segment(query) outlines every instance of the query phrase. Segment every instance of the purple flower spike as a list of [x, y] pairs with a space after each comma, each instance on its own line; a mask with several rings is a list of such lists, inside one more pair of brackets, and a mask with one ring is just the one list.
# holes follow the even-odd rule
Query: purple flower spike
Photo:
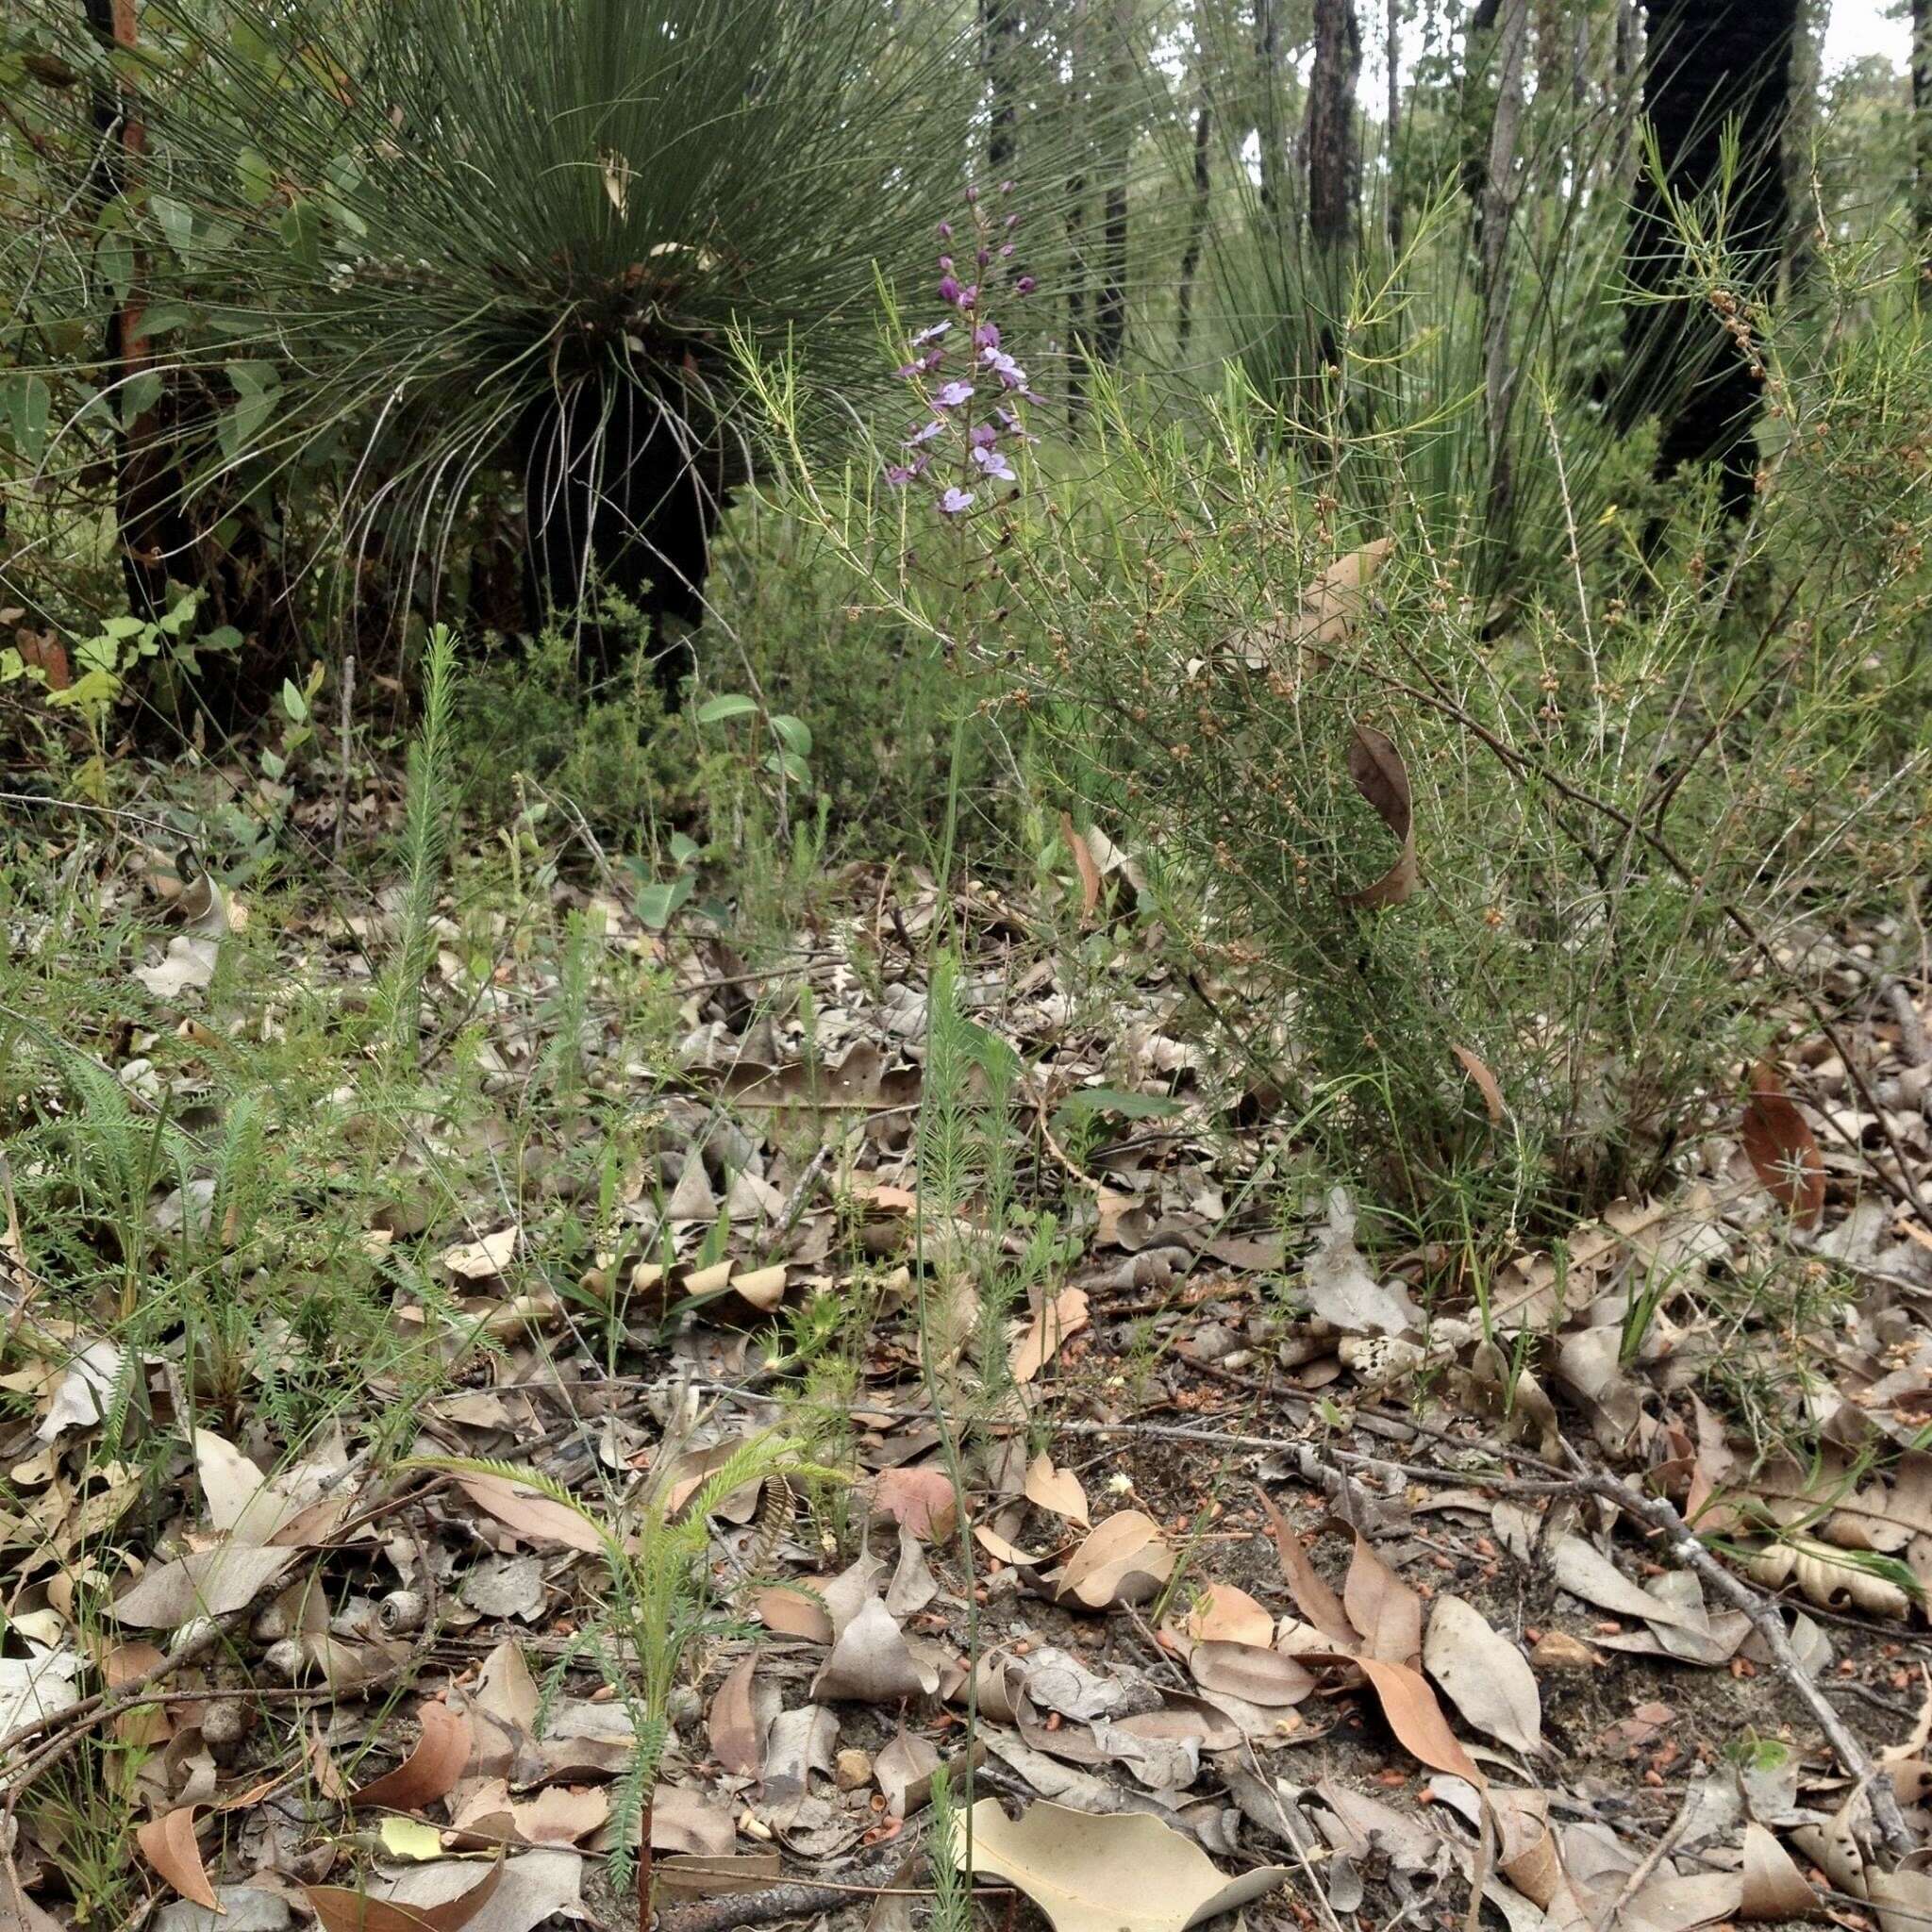
[[958, 306], [963, 309], [969, 309], [976, 306], [980, 293], [979, 285], [975, 283], [968, 285], [960, 291], [957, 298]]
[[1000, 333], [996, 325], [990, 320], [981, 323], [974, 331], [974, 346], [981, 349], [997, 348], [1001, 340]]
[[[999, 433], [998, 426], [992, 423], [982, 423], [973, 426], [969, 435], [969, 441], [975, 452], [992, 447]], [[1010, 413], [1000, 409], [999, 415], [1006, 416]]]
[[974, 385], [958, 380], [953, 380], [942, 386], [933, 397], [935, 408], [949, 408], [958, 407], [971, 399], [974, 392]]
[[941, 278], [937, 291], [940, 299], [945, 302], [955, 304], [959, 302], [961, 295], [960, 286], [955, 277], [949, 274]]
[[946, 425], [942, 419], [935, 417], [911, 433], [905, 441], [905, 446], [910, 448], [929, 441], [944, 431]]
[[1023, 296], [1032, 293], [1038, 286], [1036, 278], [1030, 275], [1021, 275], [1013, 284], [1016, 294]]
[[975, 448], [972, 452], [973, 458], [983, 475], [991, 479], [1014, 480], [1015, 475], [1004, 453], [995, 448]]
[[913, 348], [922, 348], [927, 343], [935, 341], [948, 333], [953, 325], [949, 319], [931, 325], [916, 334], [911, 340], [909, 346]]

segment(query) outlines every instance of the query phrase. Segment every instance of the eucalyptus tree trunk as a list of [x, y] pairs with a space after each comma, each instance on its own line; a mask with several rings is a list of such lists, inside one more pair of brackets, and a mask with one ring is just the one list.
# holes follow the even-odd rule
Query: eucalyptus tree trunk
[[1792, 42], [1790, 101], [1783, 140], [1784, 192], [1788, 215], [1782, 238], [1784, 285], [1788, 294], [1802, 291], [1815, 268], [1817, 214], [1811, 186], [1813, 150], [1820, 125], [1820, 92], [1823, 77], [1823, 42], [1828, 15], [1828, 0], [1798, 0], [1798, 18]]
[[1015, 0], [979, 0], [980, 54], [986, 78], [989, 111], [987, 156], [989, 173], [994, 184], [1013, 174], [1018, 142], [1019, 86], [1015, 70], [1022, 22]]
[[1487, 511], [1491, 533], [1502, 532], [1515, 494], [1507, 435], [1516, 382], [1510, 361], [1511, 227], [1520, 193], [1518, 155], [1524, 101], [1524, 72], [1529, 32], [1529, 0], [1500, 0], [1494, 14], [1496, 92], [1479, 207], [1478, 240], [1480, 263], [1486, 400]]
[[1353, 241], [1356, 232], [1359, 169], [1355, 96], [1362, 61], [1360, 28], [1354, 0], [1313, 0], [1314, 51], [1310, 73], [1307, 125], [1307, 212], [1310, 237], [1319, 249], [1338, 252]]
[[1281, 80], [1282, 54], [1278, 16], [1279, 0], [1254, 0], [1254, 42], [1257, 96], [1255, 125], [1257, 142], [1258, 195], [1260, 205], [1274, 214], [1283, 208], [1282, 178], [1284, 128], [1282, 115]]
[[1101, 283], [1095, 301], [1095, 348], [1101, 361], [1109, 369], [1118, 370], [1124, 353], [1127, 322], [1128, 192], [1134, 119], [1122, 108], [1133, 83], [1132, 41], [1132, 0], [1116, 0], [1112, 21], [1107, 75], [1111, 118], [1112, 153], [1108, 154], [1103, 201]]
[[1724, 312], [1704, 293], [1680, 289], [1689, 263], [1665, 197], [1646, 168], [1639, 176], [1625, 270], [1639, 293], [1626, 313], [1625, 421], [1653, 411], [1662, 418], [1658, 473], [1666, 475], [1687, 463], [1714, 464], [1720, 475], [1720, 499], [1727, 515], [1741, 518], [1754, 499], [1760, 379], [1750, 341], [1749, 305], [1769, 289], [1776, 275], [1789, 220], [1782, 142], [1790, 108], [1799, 0], [1647, 0], [1648, 49], [1643, 102], [1662, 163], [1664, 191], [1678, 202], [1713, 197], [1723, 184], [1729, 130], [1735, 128], [1738, 163], [1726, 198]]
[[1066, 306], [1068, 363], [1067, 402], [1070, 425], [1076, 425], [1085, 408], [1087, 386], [1095, 354], [1086, 314], [1088, 269], [1086, 248], [1088, 170], [1087, 31], [1089, 0], [1071, 0], [1066, 110], [1074, 157], [1064, 186], [1063, 212], [1068, 256]]

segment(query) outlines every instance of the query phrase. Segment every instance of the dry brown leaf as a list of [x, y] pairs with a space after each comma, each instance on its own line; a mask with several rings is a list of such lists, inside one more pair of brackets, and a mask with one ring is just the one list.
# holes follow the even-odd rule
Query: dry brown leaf
[[1652, 1623], [1668, 1624], [1701, 1635], [1707, 1634], [1707, 1618], [1675, 1607], [1625, 1577], [1607, 1557], [1581, 1537], [1566, 1532], [1551, 1540], [1549, 1549], [1553, 1577], [1559, 1587], [1579, 1599], [1621, 1615], [1631, 1616]]
[[1400, 905], [1413, 893], [1419, 883], [1411, 789], [1406, 767], [1392, 740], [1377, 728], [1358, 723], [1355, 725], [1348, 755], [1348, 770], [1358, 792], [1374, 810], [1398, 844], [1398, 858], [1383, 875], [1360, 891], [1341, 895], [1344, 905], [1370, 909]]
[[415, 1907], [371, 1896], [368, 1892], [340, 1887], [305, 1885], [301, 1888], [324, 1932], [459, 1932], [495, 1894], [508, 1867], [500, 1857], [478, 1884], [446, 1903]]
[[1047, 1453], [1042, 1452], [1028, 1465], [1023, 1490], [1026, 1498], [1041, 1507], [1087, 1526], [1091, 1525], [1088, 1501], [1082, 1485], [1070, 1469], [1056, 1468]]
[[762, 1776], [769, 1720], [760, 1723], [754, 1697], [757, 1655], [749, 1654], [729, 1674], [714, 1698], [708, 1718], [708, 1735], [713, 1757], [725, 1771], [741, 1776]]
[[886, 1802], [888, 1817], [902, 1819], [924, 1804], [930, 1788], [932, 1777], [941, 1761], [939, 1752], [925, 1737], [906, 1732], [902, 1724], [891, 1740], [876, 1754], [872, 1770]]
[[1429, 1686], [1418, 1672], [1405, 1665], [1364, 1656], [1355, 1659], [1375, 1690], [1390, 1729], [1411, 1755], [1428, 1767], [1459, 1776], [1481, 1790], [1487, 1781], [1459, 1741], [1455, 1738]]
[[599, 1530], [583, 1513], [535, 1490], [492, 1473], [463, 1471], [455, 1476], [458, 1487], [487, 1514], [531, 1543], [557, 1544], [589, 1554], [604, 1554], [605, 1545]]
[[1074, 859], [1080, 882], [1083, 921], [1090, 920], [1097, 908], [1102, 891], [1102, 878], [1088, 842], [1076, 830], [1070, 813], [1063, 811], [1060, 815], [1060, 829], [1063, 841]]
[[1208, 1691], [1240, 1698], [1250, 1704], [1271, 1708], [1297, 1705], [1313, 1692], [1316, 1680], [1297, 1660], [1272, 1649], [1241, 1642], [1208, 1641], [1194, 1644], [1188, 1661], [1196, 1681]]
[[180, 1895], [215, 1912], [221, 1908], [202, 1859], [195, 1833], [196, 1817], [206, 1807], [183, 1805], [143, 1824], [136, 1834], [141, 1852], [160, 1877]]
[[152, 1567], [114, 1604], [110, 1612], [118, 1622], [134, 1627], [174, 1629], [196, 1616], [222, 1617], [248, 1607], [256, 1598], [297, 1561], [300, 1553], [292, 1548], [268, 1548], [225, 1544]]
[[1910, 1600], [1904, 1589], [1890, 1579], [1860, 1567], [1845, 1554], [1807, 1538], [1794, 1536], [1754, 1556], [1747, 1568], [1754, 1580], [1774, 1589], [1794, 1580], [1809, 1601], [1823, 1607], [1841, 1611], [1855, 1608], [1885, 1618], [1903, 1619], [1909, 1614]]
[[1788, 1852], [1765, 1826], [1754, 1820], [1746, 1824], [1741, 1863], [1742, 1890], [1740, 1911], [1742, 1918], [1757, 1920], [1787, 1921], [1808, 1917], [1819, 1903], [1811, 1888]]
[[1424, 1657], [1424, 1667], [1470, 1724], [1518, 1752], [1533, 1754], [1542, 1750], [1540, 1695], [1533, 1672], [1516, 1645], [1491, 1627], [1475, 1608], [1454, 1595], [1437, 1597], [1431, 1611]]
[[893, 1468], [881, 1471], [873, 1483], [874, 1507], [923, 1541], [939, 1541], [951, 1536], [958, 1524], [958, 1497], [950, 1475], [941, 1468], [924, 1466]]
[[1195, 1600], [1182, 1624], [1186, 1637], [1200, 1642], [1219, 1641], [1271, 1647], [1274, 1640], [1274, 1618], [1264, 1607], [1240, 1589], [1220, 1583], [1208, 1583]]
[[813, 1699], [887, 1704], [931, 1693], [938, 1688], [938, 1674], [914, 1657], [901, 1630], [880, 1599], [873, 1596], [840, 1633], [827, 1658], [812, 1681], [809, 1692]]
[[1257, 1486], [1257, 1492], [1266, 1514], [1288, 1588], [1302, 1616], [1344, 1652], [1353, 1652], [1357, 1639], [1341, 1599], [1315, 1570], [1298, 1535], [1267, 1493]]
[[1411, 1666], [1419, 1657], [1422, 1641], [1423, 1607], [1421, 1597], [1381, 1561], [1358, 1532], [1342, 1592], [1342, 1603], [1349, 1621], [1358, 1635], [1359, 1653]]
[[1013, 1381], [1024, 1385], [1032, 1381], [1069, 1338], [1088, 1325], [1090, 1306], [1084, 1290], [1067, 1287], [1035, 1317], [1012, 1351], [1010, 1370]]
[[1450, 1051], [1480, 1092], [1492, 1124], [1501, 1125], [1506, 1118], [1506, 1109], [1500, 1088], [1494, 1075], [1484, 1060], [1470, 1048], [1453, 1043]]
[[[1192, 1841], [1157, 1818], [1140, 1812], [1096, 1815], [1045, 1803], [1031, 1804], [1017, 1820], [1008, 1820], [997, 1798], [986, 1798], [970, 1812], [973, 1873], [1006, 1879], [1027, 1895], [1058, 1932], [1181, 1932], [1260, 1897], [1289, 1880], [1287, 1868], [1265, 1866], [1228, 1880]], [[962, 1821], [955, 1819], [950, 1854], [955, 1864], [964, 1863], [966, 1835]]]
[[462, 1775], [472, 1755], [473, 1732], [469, 1719], [441, 1702], [425, 1702], [418, 1711], [421, 1735], [417, 1745], [398, 1767], [352, 1793], [351, 1804], [413, 1812], [446, 1796]]
[[705, 1899], [763, 1890], [777, 1882], [782, 1874], [782, 1856], [776, 1853], [736, 1853], [709, 1857], [698, 1855], [671, 1855], [654, 1862], [654, 1890], [660, 1900]]
[[1810, 1125], [1785, 1089], [1773, 1066], [1762, 1061], [1751, 1073], [1751, 1096], [1740, 1122], [1740, 1141], [1759, 1181], [1800, 1227], [1816, 1226], [1824, 1206], [1825, 1177], [1822, 1155]]
[[1122, 1603], [1141, 1603], [1155, 1594], [1172, 1573], [1174, 1553], [1164, 1543], [1158, 1524], [1141, 1512], [1126, 1509], [1103, 1520], [1068, 1559], [1057, 1580], [1056, 1596], [1061, 1600], [1070, 1594], [1090, 1609], [1105, 1609]]
[[1290, 629], [1291, 641], [1320, 646], [1341, 642], [1352, 629], [1367, 587], [1387, 558], [1392, 547], [1392, 540], [1383, 536], [1336, 558], [1312, 579], [1303, 593], [1300, 609]]

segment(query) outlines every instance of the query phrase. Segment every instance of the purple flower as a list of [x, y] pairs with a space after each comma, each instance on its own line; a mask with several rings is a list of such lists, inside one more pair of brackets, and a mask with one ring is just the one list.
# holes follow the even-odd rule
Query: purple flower
[[966, 188], [964, 197], [969, 206], [975, 205], [979, 199], [979, 191], [976, 186], [970, 185]]
[[938, 391], [933, 399], [935, 407], [941, 408], [956, 408], [971, 399], [975, 391], [972, 384], [956, 379], [945, 384]]
[[938, 266], [942, 272], [949, 273], [954, 269], [954, 258], [949, 254], [941, 254], [938, 258]]
[[999, 191], [1002, 195], [1011, 194], [1015, 186], [1015, 182], [1009, 179], [1002, 181], [999, 185]]
[[967, 285], [959, 293], [957, 299], [959, 307], [963, 309], [969, 309], [976, 306], [980, 291], [978, 283]]
[[974, 334], [974, 345], [979, 349], [998, 348], [1001, 339], [997, 325], [989, 320], [979, 324]]
[[976, 258], [977, 266], [983, 269], [989, 264], [991, 258], [991, 251], [984, 247], [977, 249]]
[[994, 413], [1005, 432], [1023, 443], [1038, 442], [1039, 439], [1026, 431], [1019, 417], [1011, 410], [1002, 406], [995, 406]]
[[1017, 227], [1020, 222], [1020, 215], [1016, 212], [1008, 215], [1006, 219], [1004, 226], [1009, 231]]
[[960, 301], [961, 291], [960, 286], [953, 275], [947, 274], [940, 281], [937, 291], [940, 299], [947, 303], [956, 304]]
[[1030, 275], [1021, 275], [1013, 284], [1016, 294], [1023, 296], [1030, 294], [1037, 287], [1036, 278]]
[[999, 253], [1002, 259], [1010, 258], [1014, 252], [1015, 244], [1009, 242], [1002, 244]]
[[987, 477], [1013, 481], [1015, 475], [1004, 453], [995, 448], [974, 447], [972, 452], [973, 458]]
[[885, 471], [885, 481], [894, 488], [902, 487], [924, 473], [929, 464], [929, 457], [922, 455], [909, 464], [890, 464]]
[[[992, 423], [982, 423], [972, 426], [969, 435], [969, 441], [974, 450], [990, 449], [995, 442], [999, 433], [998, 427]], [[1000, 415], [1009, 414], [1001, 409]]]
[[957, 486], [949, 486], [940, 498], [938, 506], [941, 512], [947, 515], [958, 515], [969, 508], [974, 500], [973, 492], [964, 491]]
[[924, 444], [943, 432], [946, 426], [942, 419], [935, 417], [910, 434], [905, 441], [904, 446], [909, 448]]
[[1024, 391], [1028, 379], [1024, 372], [1010, 355], [997, 349], [982, 350], [981, 363], [997, 374], [1004, 388], [1009, 391]]
[[950, 240], [954, 232], [952, 225], [949, 222], [942, 221], [939, 225], [938, 232], [941, 240]]
[[933, 325], [916, 334], [911, 340], [909, 346], [918, 349], [948, 333], [953, 325], [952, 321], [948, 320]]

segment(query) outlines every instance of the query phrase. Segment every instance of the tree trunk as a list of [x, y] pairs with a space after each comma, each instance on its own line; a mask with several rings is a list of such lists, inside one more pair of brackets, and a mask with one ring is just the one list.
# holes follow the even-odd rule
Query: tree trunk
[[1307, 208], [1310, 237], [1318, 248], [1337, 252], [1352, 241], [1356, 230], [1358, 166], [1355, 99], [1362, 60], [1360, 29], [1354, 0], [1313, 0], [1314, 46], [1307, 121]]
[[1131, 42], [1132, 0], [1117, 0], [1112, 28], [1112, 43], [1108, 69], [1108, 90], [1113, 120], [1115, 147], [1108, 158], [1103, 204], [1102, 278], [1095, 304], [1095, 344], [1099, 358], [1109, 370], [1118, 370], [1124, 358], [1127, 321], [1128, 188], [1134, 119], [1123, 109], [1133, 81]]
[[1823, 78], [1823, 41], [1828, 14], [1828, 0], [1798, 0], [1798, 19], [1793, 40], [1790, 106], [1783, 143], [1784, 195], [1788, 216], [1782, 237], [1784, 283], [1787, 293], [1800, 291], [1808, 281], [1815, 264], [1814, 234], [1818, 219], [1811, 186], [1813, 150], [1819, 128], [1820, 92]]
[[1642, 28], [1639, 0], [1617, 0], [1613, 57], [1613, 95], [1614, 137], [1611, 146], [1610, 189], [1621, 199], [1628, 199], [1633, 188], [1633, 129], [1636, 122], [1642, 57]]
[[1914, 212], [1922, 280], [1932, 282], [1932, 0], [1912, 0], [1911, 14], [1912, 35], [1911, 77], [1914, 172]]
[[1085, 131], [1088, 124], [1086, 53], [1087, 0], [1072, 0], [1068, 63], [1069, 78], [1066, 107], [1074, 158], [1066, 180], [1063, 201], [1068, 258], [1067, 280], [1068, 359], [1067, 395], [1069, 425], [1076, 425], [1085, 408], [1087, 385], [1093, 366], [1094, 349], [1086, 318], [1087, 260], [1086, 250], [1087, 143]]
[[1515, 494], [1507, 432], [1515, 385], [1510, 359], [1511, 227], [1519, 195], [1517, 156], [1524, 101], [1524, 71], [1529, 31], [1528, 0], [1501, 0], [1495, 15], [1497, 91], [1480, 202], [1479, 240], [1483, 321], [1489, 525], [1493, 535], [1502, 534]]
[[1257, 98], [1255, 126], [1257, 142], [1258, 198], [1262, 208], [1275, 214], [1282, 208], [1281, 182], [1284, 132], [1281, 90], [1281, 50], [1277, 15], [1277, 0], [1255, 0], [1255, 48]]
[[1184, 357], [1191, 335], [1193, 289], [1205, 242], [1211, 193], [1210, 158], [1211, 111], [1205, 72], [1194, 119], [1192, 152], [1192, 195], [1188, 234], [1178, 275], [1176, 335], [1177, 351]]
[[1401, 40], [1401, 0], [1387, 0], [1385, 38], [1387, 82], [1385, 134], [1388, 182], [1387, 229], [1391, 254], [1399, 258], [1404, 243], [1403, 175], [1401, 163], [1402, 105], [1399, 74]]
[[1657, 471], [1665, 475], [1687, 462], [1716, 464], [1724, 512], [1741, 518], [1754, 497], [1759, 379], [1749, 352], [1724, 325], [1767, 290], [1776, 274], [1788, 215], [1781, 141], [1790, 108], [1798, 0], [1647, 0], [1649, 56], [1643, 97], [1670, 194], [1683, 200], [1712, 194], [1721, 184], [1726, 126], [1736, 125], [1740, 159], [1729, 195], [1725, 242], [1732, 264], [1729, 294], [1739, 312], [1722, 319], [1700, 295], [1668, 299], [1687, 267], [1680, 240], [1647, 168], [1639, 180], [1625, 269], [1641, 295], [1626, 311], [1625, 420], [1656, 409], [1663, 419]]
[[1015, 0], [980, 0], [979, 14], [981, 57], [986, 77], [989, 109], [987, 154], [989, 174], [993, 184], [1013, 175], [1017, 146], [1019, 84], [1015, 69], [1021, 22]]

